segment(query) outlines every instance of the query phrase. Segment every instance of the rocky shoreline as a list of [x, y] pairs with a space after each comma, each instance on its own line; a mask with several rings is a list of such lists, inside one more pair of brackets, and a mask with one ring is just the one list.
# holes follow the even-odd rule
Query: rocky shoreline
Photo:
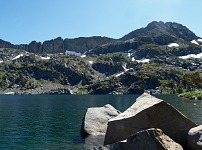
[[0, 91], [0, 94], [13, 95], [30, 95], [45, 94], [45, 95], [50, 94], [72, 94], [70, 89], [68, 89], [70, 88], [62, 85], [56, 84], [45, 84], [43, 85], [42, 85], [33, 89], [26, 89], [16, 88], [8, 89]]
[[84, 116], [81, 129], [81, 135], [86, 139], [90, 137], [95, 140], [97, 136], [101, 134], [103, 135], [103, 144], [97, 147], [93, 147], [90, 149], [97, 150], [129, 150], [133, 149], [150, 150], [183, 150], [181, 149], [190, 150], [202, 150], [202, 126], [198, 126], [180, 112], [173, 107], [162, 100], [155, 97], [147, 93], [144, 93], [138, 98], [134, 104], [125, 111], [121, 113], [112, 106], [108, 104], [103, 107], [92, 108], [88, 108], [88, 109]]

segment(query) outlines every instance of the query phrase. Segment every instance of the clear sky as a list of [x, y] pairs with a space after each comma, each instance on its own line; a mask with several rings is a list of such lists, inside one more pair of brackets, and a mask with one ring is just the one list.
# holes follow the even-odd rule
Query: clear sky
[[128, 0], [0, 0], [0, 39], [8, 41], [14, 44], [20, 44], [22, 43], [27, 44], [34, 40], [42, 42], [46, 40], [53, 39], [57, 37], [68, 38], [95, 36], [105, 36], [115, 38], [119, 38], [134, 30], [145, 26], [152, 21], [162, 21], [166, 22], [168, 21], [181, 23], [186, 26], [198, 36], [202, 37], [202, 22], [201, 18], [202, 10], [202, 0]]

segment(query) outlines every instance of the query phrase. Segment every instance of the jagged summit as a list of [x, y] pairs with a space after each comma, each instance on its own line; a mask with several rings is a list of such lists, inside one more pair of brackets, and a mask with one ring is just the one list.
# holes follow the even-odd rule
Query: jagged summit
[[167, 22], [165, 23], [161, 21], [157, 22], [158, 21], [154, 21], [150, 23], [144, 28], [138, 29], [133, 31], [126, 35], [121, 38], [121, 40], [131, 40], [129, 39], [143, 40], [146, 38], [152, 38], [152, 37], [156, 38], [161, 36], [170, 37], [170, 42], [171, 42], [179, 38], [180, 38], [184, 40], [189, 41], [198, 38], [195, 34], [186, 27], [181, 24], [180, 24], [173, 22]]

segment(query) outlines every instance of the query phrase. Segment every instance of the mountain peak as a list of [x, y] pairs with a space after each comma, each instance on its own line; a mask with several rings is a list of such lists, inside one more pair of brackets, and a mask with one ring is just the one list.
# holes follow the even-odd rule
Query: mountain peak
[[152, 28], [161, 27], [165, 27], [165, 23], [161, 21], [157, 22], [159, 21], [154, 21], [150, 23], [149, 23], [146, 28]]
[[150, 23], [144, 28], [141, 28], [133, 31], [121, 38], [121, 40], [131, 40], [129, 39], [141, 40], [146, 37], [147, 39], [150, 38], [165, 36], [168, 37], [169, 35], [170, 39], [170, 42], [174, 41], [180, 38], [186, 41], [190, 41], [194, 39], [198, 38], [195, 34], [186, 27], [181, 24], [173, 22], [167, 22], [165, 23], [161, 21], [154, 21]]

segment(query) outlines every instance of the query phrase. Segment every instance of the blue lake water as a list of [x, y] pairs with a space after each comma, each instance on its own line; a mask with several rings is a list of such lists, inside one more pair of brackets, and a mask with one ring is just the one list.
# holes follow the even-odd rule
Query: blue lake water
[[[111, 104], [117, 109], [121, 111], [125, 110], [135, 102], [135, 99], [140, 95], [35, 95], [37, 96], [29, 95], [0, 95], [0, 149], [58, 149], [81, 150], [87, 148], [91, 146], [84, 142], [80, 137], [80, 132], [79, 134], [82, 119], [85, 112], [88, 107], [98, 107], [102, 106], [106, 104]], [[156, 95], [157, 97], [162, 99], [169, 103], [175, 107], [198, 124], [202, 124], [202, 101], [198, 101], [179, 98], [174, 95]]]

